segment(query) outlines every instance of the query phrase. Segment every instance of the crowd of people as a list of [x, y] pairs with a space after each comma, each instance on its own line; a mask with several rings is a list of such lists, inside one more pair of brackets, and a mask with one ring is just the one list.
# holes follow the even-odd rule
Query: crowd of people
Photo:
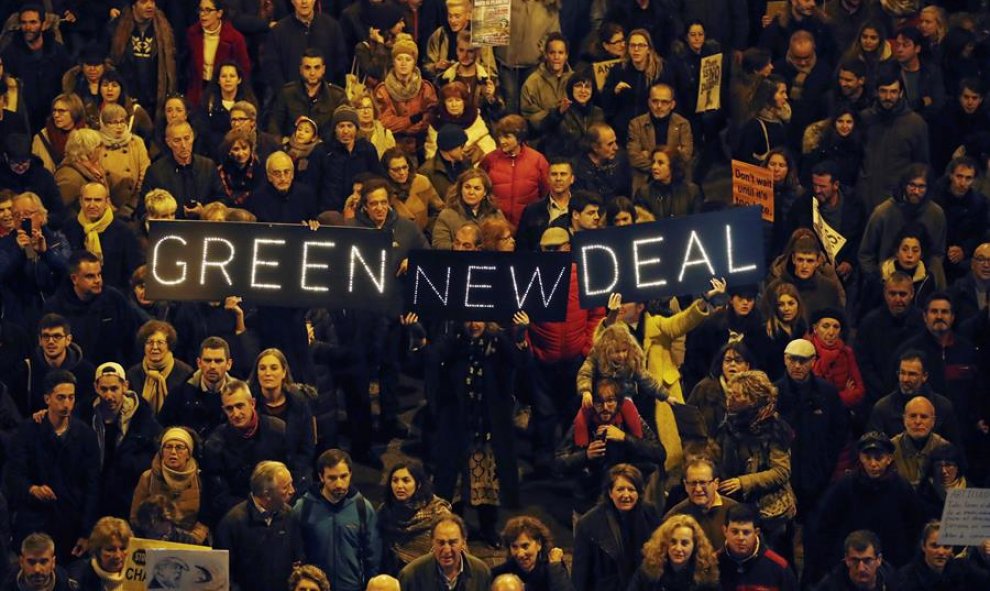
[[[232, 587], [242, 591], [448, 591], [961, 590], [990, 589], [990, 540], [964, 548], [942, 544], [940, 516], [953, 491], [984, 486], [990, 476], [990, 112], [983, 104], [990, 80], [990, 5], [977, 0], [788, 0], [769, 13], [766, 0], [512, 0], [508, 46], [474, 45], [471, 0], [88, 0], [0, 1], [0, 448], [0, 590], [121, 590], [132, 537], [228, 550]], [[264, 306], [234, 294], [217, 301], [162, 301], [147, 297], [149, 224], [162, 220], [352, 226], [390, 235], [392, 270], [403, 282], [411, 250], [568, 252], [575, 234], [732, 208], [725, 171], [732, 159], [768, 169], [773, 181], [773, 217], [746, 239], [763, 242], [768, 276], [758, 286], [713, 279], [706, 293], [632, 302], [615, 292], [601, 308], [581, 308], [575, 265], [563, 322], [532, 320], [521, 310], [500, 324], [355, 310]], [[574, 531], [573, 548], [555, 544], [547, 523], [517, 510], [528, 501], [520, 482], [546, 478], [571, 481], [563, 526]], [[188, 564], [171, 560], [147, 575], [149, 586], [192, 587]], [[374, 503], [352, 483], [356, 463], [381, 473], [385, 498]], [[380, 442], [418, 438], [415, 455], [382, 465]], [[403, 375], [418, 384], [416, 423], [404, 422], [399, 393]], [[495, 567], [468, 552], [468, 533], [506, 557]]]

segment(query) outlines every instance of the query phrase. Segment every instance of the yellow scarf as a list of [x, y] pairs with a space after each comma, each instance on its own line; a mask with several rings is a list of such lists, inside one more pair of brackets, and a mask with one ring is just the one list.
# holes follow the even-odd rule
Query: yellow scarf
[[82, 210], [78, 213], [77, 219], [85, 234], [84, 246], [86, 250], [102, 258], [102, 250], [99, 235], [107, 229], [113, 220], [113, 214], [112, 209], [108, 206], [100, 219], [94, 222], [90, 222]]
[[146, 376], [142, 392], [142, 396], [149, 404], [156, 415], [161, 409], [165, 399], [168, 394], [167, 384], [167, 380], [174, 367], [174, 358], [172, 352], [167, 352], [161, 364], [156, 367], [151, 365], [146, 357], [142, 361], [142, 367], [145, 372]]

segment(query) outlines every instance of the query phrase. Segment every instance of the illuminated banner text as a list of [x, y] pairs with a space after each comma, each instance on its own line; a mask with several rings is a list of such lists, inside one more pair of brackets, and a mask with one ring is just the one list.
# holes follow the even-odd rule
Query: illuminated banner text
[[515, 312], [523, 310], [535, 321], [562, 321], [566, 314], [570, 283], [571, 257], [566, 253], [528, 253], [462, 252], [419, 250], [410, 252], [408, 272], [406, 278], [406, 308], [426, 317], [484, 321], [497, 321], [508, 323]]
[[235, 294], [254, 304], [291, 307], [340, 307], [387, 310], [391, 293], [395, 289], [394, 262], [390, 260], [392, 246], [390, 234], [376, 230], [324, 226], [314, 231], [302, 225], [187, 221], [156, 221], [151, 223], [148, 251], [147, 295], [150, 299], [216, 301]]
[[580, 301], [583, 308], [605, 305], [610, 293], [621, 292], [624, 301], [644, 301], [662, 296], [700, 294], [710, 289], [709, 280], [713, 277], [724, 277], [729, 285], [754, 284], [764, 280], [763, 236], [759, 208], [743, 207], [717, 212], [666, 219], [651, 223], [579, 232], [572, 238], [572, 254], [578, 267], [578, 280]]

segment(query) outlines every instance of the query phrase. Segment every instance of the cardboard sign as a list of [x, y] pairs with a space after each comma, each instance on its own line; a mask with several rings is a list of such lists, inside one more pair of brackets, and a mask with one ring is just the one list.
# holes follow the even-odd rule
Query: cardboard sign
[[180, 589], [184, 591], [226, 591], [230, 588], [229, 565], [229, 555], [227, 550], [213, 550], [202, 546], [195, 549], [156, 548], [147, 550], [146, 579], [146, 587], [149, 591], [173, 589]]
[[938, 543], [943, 545], [966, 546], [978, 546], [990, 538], [990, 489], [982, 488], [967, 488], [965, 489], [951, 489], [947, 491], [938, 538]]
[[615, 59], [592, 63], [593, 70], [597, 89], [599, 92], [603, 90], [605, 82], [609, 73], [613, 67], [621, 61], [621, 59]]
[[124, 591], [142, 591], [146, 589], [148, 573], [147, 563], [148, 559], [147, 552], [153, 548], [163, 548], [177, 550], [206, 550], [207, 548], [200, 546], [132, 537], [129, 544], [124, 566], [124, 581], [123, 585]]
[[813, 212], [813, 228], [816, 233], [823, 244], [830, 262], [834, 265], [837, 256], [847, 241], [846, 238], [830, 226], [822, 216], [820, 212], [819, 202], [816, 198], [812, 198]]
[[754, 284], [764, 280], [763, 232], [758, 208], [746, 207], [710, 213], [665, 219], [654, 223], [625, 226], [577, 233], [572, 240], [572, 253], [577, 264], [580, 302], [583, 308], [605, 305], [610, 293], [621, 292], [624, 301], [643, 301], [667, 295], [701, 294], [709, 290], [711, 277], [725, 278], [729, 285]]
[[565, 319], [570, 286], [571, 256], [567, 253], [528, 253], [465, 252], [417, 250], [410, 252], [406, 284], [406, 308], [425, 317], [464, 320], [508, 322], [516, 311], [524, 310], [533, 321], [561, 321]]
[[774, 197], [772, 173], [769, 169], [732, 159], [732, 192], [734, 204], [746, 206], [757, 206], [761, 208], [761, 218], [767, 222], [774, 222]]
[[696, 112], [701, 113], [711, 110], [718, 110], [720, 106], [723, 57], [722, 52], [714, 55], [703, 57], [701, 63]]
[[476, 46], [509, 46], [511, 23], [511, 0], [475, 0], [472, 12], [471, 27], [471, 43]]
[[147, 295], [151, 299], [217, 301], [232, 295], [240, 296], [254, 304], [295, 307], [340, 307], [386, 310], [395, 282], [394, 263], [391, 259], [392, 243], [390, 233], [367, 229], [324, 226], [315, 232], [302, 225], [187, 221], [155, 221], [151, 223], [148, 251]]

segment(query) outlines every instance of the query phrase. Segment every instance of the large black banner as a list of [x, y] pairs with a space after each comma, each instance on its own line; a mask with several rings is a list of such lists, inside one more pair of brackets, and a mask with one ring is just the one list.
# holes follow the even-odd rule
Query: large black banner
[[314, 231], [302, 225], [187, 221], [152, 221], [150, 227], [146, 284], [147, 294], [150, 299], [217, 301], [226, 296], [237, 295], [254, 304], [291, 307], [356, 308], [387, 311], [398, 287], [390, 258], [392, 247], [391, 236], [385, 232], [357, 228], [324, 226]]
[[560, 321], [565, 319], [570, 286], [571, 258], [568, 253], [520, 253], [464, 252], [418, 250], [410, 253], [406, 284], [406, 308], [425, 317], [467, 320], [508, 322], [516, 311], [523, 310], [535, 321]]
[[578, 267], [580, 303], [583, 308], [605, 305], [610, 293], [621, 292], [624, 301], [643, 301], [669, 295], [700, 294], [710, 289], [709, 280], [713, 277], [724, 277], [730, 285], [759, 283], [764, 277], [763, 231], [759, 207], [741, 207], [717, 212], [666, 219], [653, 223], [634, 225], [576, 233], [572, 241], [572, 254]]

